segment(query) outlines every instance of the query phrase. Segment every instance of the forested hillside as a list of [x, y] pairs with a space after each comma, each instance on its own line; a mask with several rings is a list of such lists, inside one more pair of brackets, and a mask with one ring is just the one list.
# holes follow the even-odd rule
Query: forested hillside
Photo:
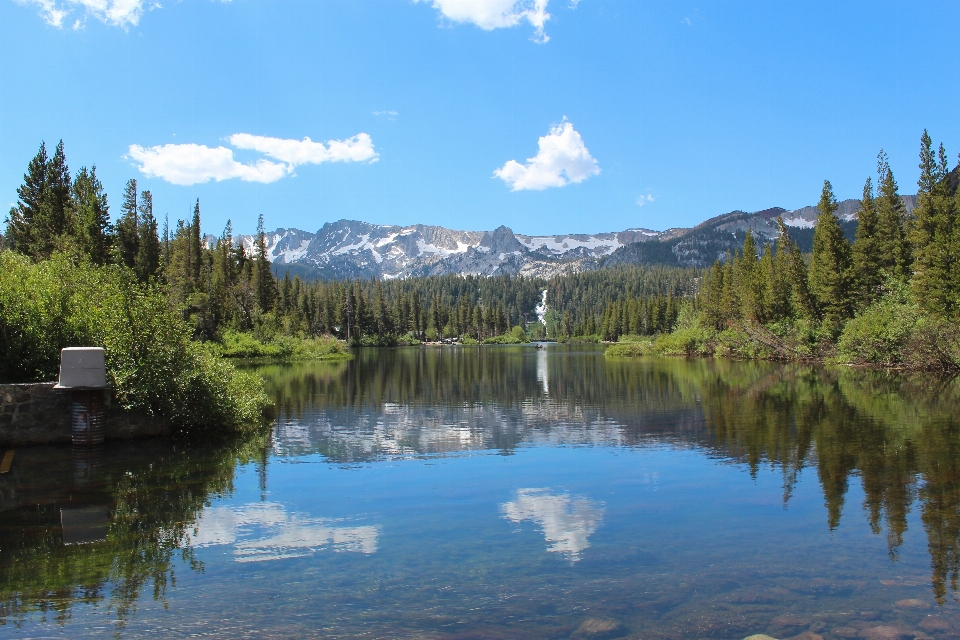
[[[438, 339], [483, 340], [506, 334], [519, 325], [533, 339], [618, 339], [625, 335], [653, 335], [672, 331], [685, 308], [684, 324], [694, 317], [701, 328], [720, 333], [735, 325], [759, 329], [779, 354], [813, 354], [839, 337], [852, 317], [862, 326], [881, 303], [911, 304], [936, 317], [955, 318], [960, 304], [960, 227], [957, 223], [957, 168], [950, 172], [942, 145], [937, 153], [924, 132], [918, 196], [902, 198], [885, 154], [880, 156], [876, 190], [868, 178], [861, 201], [837, 202], [828, 181], [822, 191], [815, 227], [808, 211], [792, 212], [789, 227], [780, 208], [752, 214], [726, 214], [688, 231], [665, 232], [663, 239], [626, 244], [601, 261], [603, 268], [542, 277], [518, 275], [442, 275], [389, 279], [306, 280], [287, 271], [278, 279], [268, 253], [268, 240], [261, 215], [257, 234], [246, 242], [234, 235], [230, 223], [214, 239], [202, 231], [199, 200], [190, 219], [159, 230], [150, 191], [138, 192], [136, 180], [127, 181], [116, 222], [111, 222], [108, 199], [93, 167], [80, 169], [72, 179], [61, 142], [50, 158], [44, 145], [29, 163], [16, 207], [11, 209], [4, 240], [8, 247], [39, 262], [61, 252], [95, 265], [120, 265], [144, 285], [159, 288], [199, 341], [236, 341], [235, 334], [247, 334], [264, 343], [283, 335], [310, 338], [328, 334], [355, 344], [401, 344]], [[520, 242], [499, 228], [500, 242]], [[713, 268], [680, 267], [713, 261]]]

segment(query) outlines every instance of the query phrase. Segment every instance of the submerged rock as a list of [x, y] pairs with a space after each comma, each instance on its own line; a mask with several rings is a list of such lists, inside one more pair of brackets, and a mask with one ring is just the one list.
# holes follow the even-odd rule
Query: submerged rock
[[812, 622], [811, 618], [791, 613], [783, 614], [773, 619], [772, 624], [778, 627], [800, 627], [809, 626]]
[[893, 626], [882, 625], [863, 629], [860, 633], [860, 637], [870, 640], [912, 640], [916, 635]]
[[950, 630], [952, 627], [949, 621], [938, 615], [929, 615], [918, 624], [919, 628], [928, 632], [937, 632]]
[[856, 628], [848, 626], [842, 626], [840, 627], [836, 627], [832, 629], [832, 633], [836, 636], [842, 638], [855, 638], [859, 637], [859, 630]]
[[625, 630], [619, 621], [608, 618], [589, 618], [583, 622], [573, 635], [574, 638], [594, 639], [607, 638], [613, 638], [623, 634]]
[[928, 602], [918, 599], [903, 599], [897, 601], [894, 605], [899, 608], [928, 609], [932, 607]]
[[765, 634], [754, 634], [743, 639], [746, 640], [777, 640]]

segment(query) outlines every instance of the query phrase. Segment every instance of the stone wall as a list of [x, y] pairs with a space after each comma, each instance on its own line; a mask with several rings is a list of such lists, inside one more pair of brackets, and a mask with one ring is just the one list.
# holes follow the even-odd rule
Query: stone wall
[[[53, 390], [55, 383], [0, 384], [0, 445], [21, 445], [67, 443], [71, 442], [70, 394]], [[114, 405], [107, 407], [105, 414], [105, 438], [110, 439], [123, 439], [164, 435], [170, 433], [170, 424], [153, 416], [127, 411]]]

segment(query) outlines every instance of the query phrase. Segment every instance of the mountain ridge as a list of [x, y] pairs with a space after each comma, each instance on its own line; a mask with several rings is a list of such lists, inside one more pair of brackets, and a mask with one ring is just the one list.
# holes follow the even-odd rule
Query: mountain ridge
[[[734, 211], [710, 218], [690, 228], [673, 228], [662, 231], [639, 228], [591, 234], [528, 235], [515, 233], [504, 224], [491, 231], [463, 231], [435, 225], [380, 225], [348, 219], [327, 222], [314, 233], [294, 228], [279, 228], [266, 234], [268, 258], [278, 276], [286, 271], [307, 279], [402, 278], [433, 275], [470, 275], [477, 276], [518, 275], [548, 277], [569, 271], [582, 271], [628, 264], [657, 264], [665, 266], [706, 267], [742, 244], [747, 228], [763, 243], [777, 238], [776, 218], [782, 216], [794, 240], [805, 250], [809, 250], [817, 215], [817, 208], [810, 206], [790, 211], [776, 206], [756, 212]], [[846, 234], [852, 239], [860, 200], [850, 199], [839, 202], [838, 214]], [[248, 252], [254, 251], [254, 235], [239, 235], [233, 241], [243, 244]], [[915, 196], [902, 196], [908, 214], [914, 208]], [[207, 235], [208, 244], [217, 240]]]

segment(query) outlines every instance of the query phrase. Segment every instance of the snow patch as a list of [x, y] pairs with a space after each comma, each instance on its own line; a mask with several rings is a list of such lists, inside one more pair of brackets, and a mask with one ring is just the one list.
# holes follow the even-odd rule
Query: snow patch
[[786, 226], [797, 228], [815, 228], [815, 221], [810, 220], [803, 218], [798, 217], [796, 218], [791, 218], [782, 220]]
[[599, 236], [588, 236], [581, 239], [570, 236], [558, 236], [532, 237], [518, 236], [519, 240], [525, 245], [534, 249], [544, 250], [557, 255], [562, 255], [572, 250], [583, 248], [593, 251], [598, 251], [603, 255], [609, 255], [622, 245], [616, 238], [615, 234], [603, 234]]
[[359, 241], [354, 244], [344, 246], [330, 252], [335, 255], [341, 255], [360, 250], [366, 245], [370, 237], [370, 233], [361, 235]]
[[284, 250], [279, 254], [273, 257], [273, 261], [282, 256], [284, 264], [294, 262], [306, 257], [307, 250], [312, 240], [302, 240], [299, 246], [293, 250], [289, 248]]

